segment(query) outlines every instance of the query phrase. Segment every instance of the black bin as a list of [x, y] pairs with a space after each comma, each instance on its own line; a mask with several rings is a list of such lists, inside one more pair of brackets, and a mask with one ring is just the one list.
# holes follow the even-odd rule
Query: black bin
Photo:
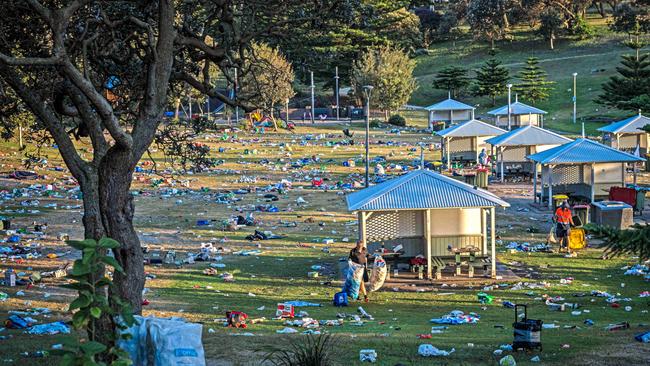
[[[524, 349], [528, 350], [533, 349], [537, 349], [542, 350], [541, 335], [543, 321], [530, 319], [527, 318], [527, 305], [517, 304], [515, 307], [515, 321], [513, 324], [514, 334], [514, 338], [512, 346], [513, 350]], [[523, 309], [523, 319], [519, 320], [520, 309]]]

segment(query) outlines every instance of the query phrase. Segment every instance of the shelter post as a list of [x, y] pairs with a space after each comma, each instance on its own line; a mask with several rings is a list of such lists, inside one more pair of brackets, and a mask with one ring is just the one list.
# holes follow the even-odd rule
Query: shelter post
[[430, 279], [432, 278], [432, 255], [431, 251], [432, 247], [431, 238], [431, 210], [427, 208], [424, 212], [424, 219], [425, 223], [424, 228], [425, 243], [426, 247], [427, 263], [427, 278]]
[[500, 149], [500, 158], [501, 176], [501, 183], [505, 182], [504, 181], [504, 151], [505, 147], [501, 146]]
[[552, 200], [553, 190], [552, 185], [553, 187], [553, 165], [549, 165], [548, 168], [548, 175], [549, 173], [548, 182], [548, 186], [549, 184], [548, 191], [548, 208], [551, 209], [552, 207]]
[[475, 150], [476, 156], [475, 156], [477, 164], [478, 164], [479, 156], [479, 138], [477, 135], [475, 138], [474, 136], [475, 142]]
[[590, 167], [591, 171], [591, 175], [590, 184], [591, 187], [590, 192], [590, 199], [592, 203], [594, 202], [595, 198], [595, 164], [592, 163]]
[[447, 162], [448, 170], [451, 171], [452, 169], [450, 157], [450, 142], [451, 138], [449, 137], [447, 137], [445, 141], [445, 147], [447, 158]]
[[367, 229], [366, 216], [365, 212], [359, 210], [358, 214], [359, 226], [360, 240], [367, 245]]
[[491, 277], [496, 279], [496, 264], [495, 241], [496, 232], [495, 225], [495, 206], [490, 209], [490, 220], [491, 240], [490, 238], [491, 244]]
[[488, 250], [487, 245], [487, 210], [482, 208], [481, 211], [481, 224], [482, 246], [482, 251], [483, 255], [487, 255]]
[[533, 171], [533, 198], [535, 204], [537, 201], [537, 173], [538, 163], [536, 162], [532, 165], [534, 166]]

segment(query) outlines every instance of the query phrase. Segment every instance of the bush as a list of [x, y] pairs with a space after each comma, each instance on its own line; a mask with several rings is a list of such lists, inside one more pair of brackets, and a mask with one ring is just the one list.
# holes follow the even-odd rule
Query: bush
[[339, 358], [338, 350], [340, 345], [339, 340], [332, 335], [324, 333], [316, 336], [312, 335], [296, 338], [291, 337], [287, 344], [281, 347], [277, 347], [267, 354], [264, 361], [269, 363], [274, 366], [327, 366], [334, 365]]
[[381, 127], [382, 121], [378, 119], [374, 119], [369, 122], [369, 126], [372, 128], [377, 128]]
[[594, 29], [585, 19], [581, 17], [577, 21], [572, 30], [572, 33], [580, 39], [588, 39], [594, 37], [595, 33]]
[[406, 119], [402, 116], [398, 114], [394, 115], [393, 115], [389, 117], [388, 123], [395, 126], [399, 126], [403, 127], [406, 126]]

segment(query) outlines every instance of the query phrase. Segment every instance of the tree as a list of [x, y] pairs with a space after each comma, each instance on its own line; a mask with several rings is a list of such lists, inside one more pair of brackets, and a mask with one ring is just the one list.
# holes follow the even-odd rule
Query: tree
[[491, 45], [491, 49], [495, 49], [495, 41], [504, 37], [508, 30], [509, 24], [507, 16], [508, 4], [508, 0], [471, 0], [467, 12], [467, 21], [475, 38], [480, 38], [487, 39]]
[[[136, 314], [141, 312], [144, 281], [143, 255], [138, 236], [133, 226], [134, 204], [130, 189], [134, 169], [154, 139], [167, 103], [170, 86], [186, 83], [205, 94], [229, 104], [237, 104], [246, 109], [252, 109], [244, 99], [231, 100], [215, 88], [210, 79], [209, 65], [217, 65], [231, 83], [231, 70], [245, 65], [251, 42], [277, 31], [294, 22], [302, 24], [327, 15], [337, 1], [306, 2], [297, 0], [237, 0], [224, 2], [184, 1], [111, 2], [82, 0], [43, 2], [36, 0], [0, 0], [5, 19], [0, 25], [0, 90], [12, 90], [3, 95], [28, 109], [37, 119], [39, 127], [49, 133], [70, 172], [78, 182], [83, 196], [84, 213], [83, 220], [85, 238], [98, 240], [108, 236], [121, 244], [110, 251], [125, 272], [114, 272], [115, 289], [110, 298], [128, 301]], [[111, 324], [103, 322], [98, 335], [113, 333]], [[74, 144], [70, 134], [71, 129], [83, 143]], [[92, 145], [92, 154], [80, 154], [88, 145]]]
[[609, 80], [602, 85], [603, 92], [596, 101], [601, 104], [616, 108], [635, 112], [639, 110], [649, 110], [650, 106], [648, 103], [650, 96], [650, 57], [647, 53], [638, 58], [631, 55], [622, 55], [621, 66], [617, 67], [618, 75], [611, 76]]
[[514, 90], [519, 94], [522, 99], [528, 100], [534, 104], [535, 102], [548, 99], [549, 93], [553, 88], [550, 86], [555, 83], [552, 81], [548, 81], [546, 72], [542, 70], [536, 57], [529, 57], [523, 69], [518, 73], [517, 77], [521, 82], [514, 86]]
[[403, 50], [386, 46], [382, 46], [375, 50], [370, 50], [364, 53], [359, 59], [354, 62], [351, 81], [354, 93], [358, 100], [365, 100], [363, 88], [366, 84], [374, 86], [372, 97], [372, 104], [385, 112], [386, 121], [390, 112], [395, 111], [407, 103], [411, 95], [417, 86], [415, 79], [412, 74], [416, 64], [414, 60], [409, 59], [408, 55]]
[[548, 9], [540, 14], [540, 25], [537, 32], [541, 35], [544, 39], [549, 41], [550, 49], [554, 49], [554, 42], [556, 38], [561, 31], [564, 24], [565, 23], [558, 12], [552, 9]]
[[509, 79], [509, 70], [502, 66], [500, 61], [493, 57], [493, 58], [488, 59], [480, 69], [476, 71], [476, 76], [475, 78], [477, 89], [475, 94], [479, 96], [490, 96], [492, 99], [492, 104], [496, 106], [496, 97], [503, 94], [506, 90]]
[[403, 8], [401, 8], [394, 11], [387, 13], [379, 18], [377, 22], [377, 31], [380, 36], [388, 40], [393, 44], [400, 48], [413, 52], [416, 48], [421, 48], [423, 43], [422, 34], [420, 31], [420, 18], [415, 14]]
[[650, 259], [650, 225], [635, 224], [630, 228], [623, 230], [609, 227], [590, 224], [586, 226], [588, 230], [594, 237], [604, 240], [606, 247], [605, 255], [610, 256], [614, 256], [627, 255], [638, 256], [639, 263], [643, 263]]
[[294, 73], [291, 65], [277, 48], [272, 48], [265, 44], [254, 43], [251, 48], [250, 55], [247, 57], [250, 61], [245, 67], [245, 76], [240, 81], [241, 88], [238, 94], [244, 99], [248, 101], [251, 105], [269, 113], [277, 131], [273, 112], [274, 106], [285, 101], [295, 95], [292, 84], [294, 79]]
[[632, 36], [636, 36], [636, 40], [638, 41], [639, 35], [643, 33], [647, 33], [650, 28], [650, 21], [648, 12], [645, 7], [637, 7], [630, 3], [626, 2], [620, 4], [614, 9], [612, 21], [609, 23], [609, 27], [612, 31], [622, 33], [628, 34], [629, 39], [632, 40]]
[[466, 88], [470, 83], [470, 79], [467, 75], [467, 70], [458, 66], [448, 66], [437, 73], [433, 83], [433, 88], [449, 91], [452, 97], [457, 97], [458, 93]]

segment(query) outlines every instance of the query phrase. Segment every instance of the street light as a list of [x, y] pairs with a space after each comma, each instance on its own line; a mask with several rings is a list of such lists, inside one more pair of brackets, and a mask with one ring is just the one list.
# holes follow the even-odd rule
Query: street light
[[370, 101], [371, 93], [374, 87], [370, 85], [365, 85], [367, 86], [363, 86], [365, 97], [366, 95], [366, 124], [365, 147], [365, 188], [369, 187], [369, 134], [370, 112]]
[[507, 84], [508, 92], [508, 130], [511, 130], [511, 91], [513, 84]]
[[336, 97], [336, 120], [339, 121], [339, 82], [338, 69], [338, 65], [335, 69], [335, 77]]
[[311, 123], [314, 124], [314, 115], [315, 101], [315, 97], [314, 92], [315, 94], [314, 76], [313, 72], [314, 71], [310, 72], [311, 78], [311, 86], [310, 84], [311, 92], [311, 114], [310, 112], [311, 118]]
[[573, 75], [573, 122], [575, 125], [576, 121], [576, 112], [577, 94], [577, 90], [576, 92], [577, 85], [576, 81], [577, 77], [578, 74], [576, 73], [571, 74]]

